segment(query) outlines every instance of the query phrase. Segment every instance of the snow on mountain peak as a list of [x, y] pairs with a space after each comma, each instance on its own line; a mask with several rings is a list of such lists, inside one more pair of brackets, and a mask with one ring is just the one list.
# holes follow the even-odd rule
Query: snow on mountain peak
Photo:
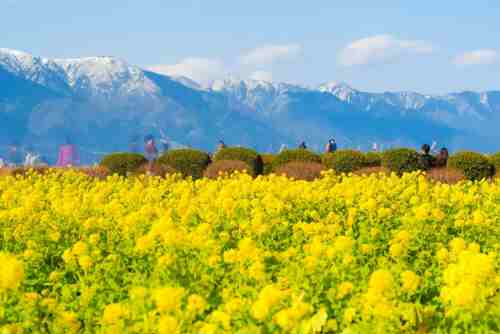
[[422, 107], [430, 97], [424, 95], [412, 92], [397, 92], [375, 93], [370, 93], [364, 92], [354, 89], [344, 82], [330, 82], [320, 85], [318, 88], [319, 91], [332, 94], [342, 101], [361, 106], [366, 110], [370, 110], [373, 104], [382, 103], [407, 109], [417, 109]]
[[67, 91], [67, 86], [64, 81], [65, 74], [53, 61], [44, 58], [32, 56], [31, 54], [21, 51], [10, 49], [0, 48], [0, 65], [13, 74], [24, 78], [46, 87], [61, 91]]
[[238, 89], [253, 90], [258, 88], [269, 89], [273, 89], [272, 84], [268, 82], [250, 79], [241, 79], [231, 76], [225, 79], [215, 80], [212, 84], [210, 88], [215, 91], [229, 91]]
[[65, 93], [71, 92], [86, 96], [106, 96], [104, 97], [135, 95], [143, 96], [157, 93], [159, 89], [152, 81], [147, 78], [142, 70], [138, 67], [130, 65], [125, 61], [117, 58], [107, 56], [66, 59], [56, 59], [52, 60], [35, 56], [21, 51], [6, 49], [0, 49], [0, 65], [10, 72], [44, 86]]
[[30, 54], [23, 51], [13, 49], [5, 48], [0, 48], [0, 54], [7, 55], [18, 58], [28, 57], [32, 57]]
[[260, 80], [250, 79], [240, 79], [233, 76], [222, 80], [217, 80], [208, 88], [210, 90], [224, 94], [234, 103], [238, 105], [246, 105], [255, 110], [268, 112], [279, 109], [279, 105], [288, 101], [288, 92], [302, 91], [306, 88], [284, 83], [277, 83]]
[[304, 90], [304, 88], [300, 86], [291, 84], [283, 83], [271, 82], [262, 80], [248, 79], [241, 79], [235, 76], [231, 76], [225, 79], [214, 81], [210, 87], [211, 90], [221, 92], [238, 92], [242, 93], [244, 92], [255, 93], [259, 92], [268, 94], [277, 95], [290, 91]]
[[384, 94], [391, 96], [385, 101], [389, 103], [391, 102], [395, 105], [400, 106], [406, 109], [417, 109], [423, 107], [426, 102], [429, 98], [427, 96], [413, 92], [407, 92], [390, 93]]
[[329, 82], [319, 86], [318, 89], [319, 91], [329, 93], [334, 95], [338, 98], [343, 101], [350, 101], [353, 94], [356, 94], [358, 91], [354, 89], [344, 82]]
[[142, 95], [157, 93], [158, 89], [154, 83], [145, 76], [143, 71], [138, 67], [130, 65], [125, 61], [118, 58], [110, 57], [104, 57], [92, 57], [68, 59], [56, 59], [55, 62], [63, 69], [67, 76], [68, 84], [74, 89], [82, 93], [93, 95], [97, 93], [107, 95], [122, 95], [132, 93]]
[[332, 82], [327, 82], [319, 86], [319, 90], [324, 91], [330, 90], [329, 91], [337, 89], [354, 90], [354, 89], [344, 82], [330, 81]]
[[[34, 56], [26, 52], [4, 48], [0, 48], [0, 67], [18, 76], [48, 88], [65, 96], [73, 95], [108, 100], [112, 98], [125, 99], [149, 96], [158, 97], [161, 90], [143, 70], [119, 58], [106, 56], [53, 60]], [[227, 96], [230, 102], [238, 106], [245, 105], [255, 109], [269, 111], [276, 110], [290, 101], [291, 93], [300, 92], [322, 92], [330, 94], [345, 102], [364, 110], [388, 109], [401, 108], [405, 110], [418, 110], [436, 100], [459, 106], [458, 111], [474, 109], [478, 105], [488, 111], [498, 98], [487, 93], [476, 94], [467, 92], [440, 96], [431, 96], [410, 92], [369, 93], [354, 89], [344, 82], [329, 82], [313, 88], [290, 84], [251, 79], [243, 79], [233, 76], [222, 80], [217, 80], [207, 87], [203, 87], [190, 79], [183, 77], [172, 77], [172, 79], [192, 89], [217, 92]]]
[[27, 53], [20, 51], [9, 49], [4, 48], [0, 48], [0, 64], [8, 71], [14, 74], [19, 75], [24, 75], [25, 72], [31, 72], [33, 67], [40, 67], [42, 64], [42, 59], [34, 57]]

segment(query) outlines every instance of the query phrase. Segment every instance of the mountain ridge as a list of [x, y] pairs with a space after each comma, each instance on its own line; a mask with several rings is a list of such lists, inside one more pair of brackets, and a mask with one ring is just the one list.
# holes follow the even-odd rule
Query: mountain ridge
[[[188, 78], [168, 76], [143, 69], [117, 57], [89, 57], [66, 59], [48, 59], [9, 49], [0, 49], [0, 112], [0, 120], [9, 129], [0, 133], [0, 145], [5, 146], [15, 140], [24, 145], [31, 142], [39, 143], [39, 150], [53, 159], [55, 147], [68, 135], [87, 152], [125, 150], [131, 138], [150, 133], [159, 136], [161, 127], [173, 141], [211, 151], [217, 138], [223, 138], [230, 144], [251, 146], [261, 150], [276, 150], [283, 144], [292, 145], [301, 140], [306, 140], [313, 148], [320, 149], [329, 137], [337, 137], [341, 146], [368, 149], [373, 141], [382, 144], [416, 146], [434, 139], [451, 148], [473, 148], [485, 151], [500, 149], [496, 144], [499, 137], [496, 129], [500, 121], [500, 91], [464, 92], [436, 95], [427, 95], [414, 92], [395, 92], [371, 93], [357, 90], [342, 82], [331, 82], [312, 87], [283, 83], [230, 77], [205, 87]], [[89, 153], [85, 158], [88, 162], [98, 159], [98, 155]]]

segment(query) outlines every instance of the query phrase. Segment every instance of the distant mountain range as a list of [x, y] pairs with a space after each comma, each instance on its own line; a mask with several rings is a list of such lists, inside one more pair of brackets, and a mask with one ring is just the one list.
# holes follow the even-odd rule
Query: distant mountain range
[[276, 151], [282, 145], [295, 146], [303, 139], [314, 149], [321, 149], [330, 137], [335, 137], [341, 147], [369, 149], [374, 142], [384, 146], [417, 146], [424, 142], [437, 142], [452, 149], [472, 149], [484, 151], [500, 151], [500, 91], [455, 93], [443, 95], [424, 95], [412, 92], [367, 93], [354, 89], [343, 83], [328, 83], [315, 87], [229, 78], [205, 87], [187, 78], [167, 76], [145, 70], [114, 57], [95, 57], [72, 59], [46, 59], [11, 49], [0, 49], [0, 154], [6, 146], [14, 142], [25, 147], [32, 146], [53, 162], [59, 144], [68, 138], [78, 145], [86, 162], [96, 161], [105, 152], [127, 150], [133, 137], [140, 138], [149, 133], [159, 137], [161, 129], [175, 145], [191, 146], [211, 151], [220, 137], [228, 144], [250, 146], [262, 151]]

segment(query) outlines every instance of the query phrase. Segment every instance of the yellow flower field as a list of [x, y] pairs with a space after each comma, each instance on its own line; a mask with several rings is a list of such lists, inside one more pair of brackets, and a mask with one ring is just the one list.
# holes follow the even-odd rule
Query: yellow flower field
[[0, 333], [241, 333], [495, 333], [500, 331], [500, 181], [451, 185], [431, 183], [418, 173], [400, 177], [379, 175], [342, 177], [329, 173], [314, 182], [295, 181], [273, 175], [254, 179], [244, 174], [217, 180], [183, 180], [177, 177], [163, 179], [151, 177], [128, 178], [110, 177], [103, 181], [70, 171], [41, 176], [33, 174], [23, 177], [0, 177]]

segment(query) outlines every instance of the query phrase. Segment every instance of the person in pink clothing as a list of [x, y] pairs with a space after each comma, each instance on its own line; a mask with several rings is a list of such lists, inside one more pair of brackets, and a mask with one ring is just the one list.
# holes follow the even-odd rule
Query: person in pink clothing
[[74, 166], [79, 164], [80, 162], [79, 155], [76, 149], [75, 145], [71, 144], [71, 142], [67, 136], [66, 141], [66, 143], [60, 146], [59, 149], [58, 159], [56, 165], [60, 167]]

